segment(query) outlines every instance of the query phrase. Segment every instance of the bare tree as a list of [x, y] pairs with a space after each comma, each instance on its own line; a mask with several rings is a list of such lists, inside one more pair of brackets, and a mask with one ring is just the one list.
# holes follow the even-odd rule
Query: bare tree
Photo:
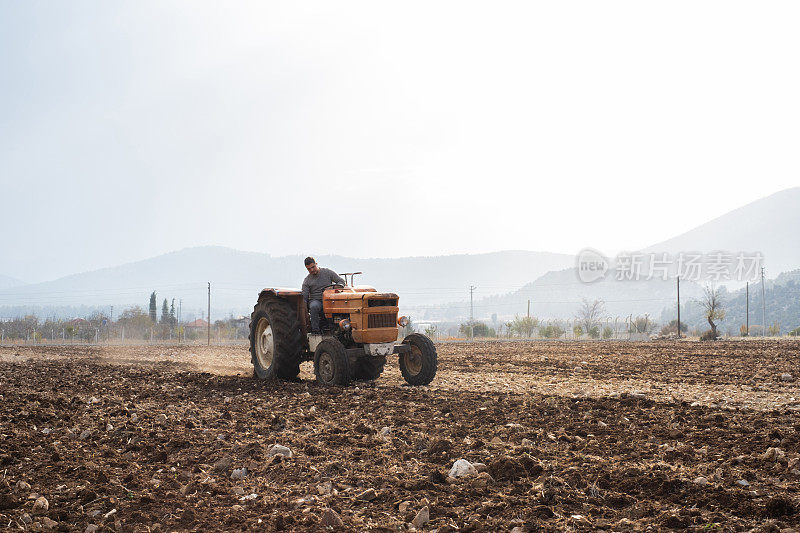
[[713, 341], [718, 337], [716, 321], [722, 321], [725, 317], [724, 303], [722, 297], [721, 290], [713, 284], [708, 284], [704, 289], [704, 294], [700, 303], [704, 310], [704, 314], [711, 328], [710, 337]]
[[588, 334], [593, 330], [591, 329], [598, 324], [605, 313], [604, 302], [597, 299], [592, 302], [590, 302], [584, 298], [582, 305], [578, 312], [576, 318], [581, 325], [584, 332]]
[[649, 314], [644, 314], [646, 315], [636, 317], [631, 319], [630, 326], [630, 332], [635, 333], [649, 335], [656, 329], [657, 325], [654, 321], [650, 319]]

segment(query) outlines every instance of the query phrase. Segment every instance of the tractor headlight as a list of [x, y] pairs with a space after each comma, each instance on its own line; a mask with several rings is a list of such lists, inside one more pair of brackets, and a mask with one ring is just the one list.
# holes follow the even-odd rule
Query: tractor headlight
[[399, 326], [404, 327], [408, 325], [409, 321], [407, 317], [405, 316], [400, 316], [397, 320], [397, 322]]
[[349, 330], [351, 327], [350, 321], [347, 319], [343, 319], [339, 321], [339, 328], [345, 331]]

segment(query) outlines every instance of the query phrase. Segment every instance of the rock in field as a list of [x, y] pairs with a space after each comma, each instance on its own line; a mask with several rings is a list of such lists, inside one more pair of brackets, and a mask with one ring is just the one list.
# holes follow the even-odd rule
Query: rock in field
[[794, 380], [794, 378], [792, 374], [788, 373], [782, 373], [780, 376], [781, 381], [788, 382], [790, 382]]
[[765, 461], [771, 462], [775, 462], [779, 461], [785, 457], [785, 452], [779, 448], [775, 447], [769, 447], [764, 453], [759, 456], [759, 458]]
[[357, 499], [363, 501], [370, 501], [374, 500], [377, 496], [375, 489], [369, 488], [356, 496]]
[[33, 511], [35, 514], [46, 513], [49, 509], [49, 504], [48, 500], [44, 497], [40, 497], [35, 500], [33, 507]]
[[412, 525], [417, 529], [422, 529], [422, 527], [430, 521], [430, 512], [428, 506], [424, 506], [416, 515], [412, 521]]
[[477, 477], [472, 481], [472, 486], [478, 488], [482, 488], [494, 482], [494, 480], [489, 473], [484, 471], [479, 473]]
[[468, 461], [464, 459], [458, 459], [453, 465], [448, 474], [451, 477], [456, 478], [473, 476], [477, 476], [478, 472], [476, 468]]
[[243, 479], [247, 477], [248, 472], [247, 468], [242, 468], [238, 469], [234, 469], [231, 474], [231, 479], [238, 480], [239, 480]]
[[225, 456], [221, 458], [221, 459], [214, 463], [213, 467], [216, 472], [220, 473], [224, 473], [228, 471], [232, 468], [233, 461], [230, 456]]
[[278, 444], [274, 444], [268, 449], [267, 456], [272, 457], [278, 455], [289, 458], [293, 457], [292, 451], [288, 447]]
[[340, 528], [344, 526], [343, 520], [337, 512], [329, 508], [322, 513], [321, 519], [321, 525], [324, 527]]

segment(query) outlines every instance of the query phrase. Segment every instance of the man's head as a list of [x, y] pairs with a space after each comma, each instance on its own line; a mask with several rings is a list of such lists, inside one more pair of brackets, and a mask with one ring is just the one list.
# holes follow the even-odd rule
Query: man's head
[[319, 268], [314, 258], [309, 256], [304, 261], [305, 266], [309, 273], [315, 275], [319, 273]]

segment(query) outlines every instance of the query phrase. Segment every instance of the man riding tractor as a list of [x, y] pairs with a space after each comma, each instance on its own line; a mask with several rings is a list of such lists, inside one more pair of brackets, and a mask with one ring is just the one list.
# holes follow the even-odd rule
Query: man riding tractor
[[320, 268], [313, 257], [307, 257], [304, 261], [308, 274], [304, 280], [302, 286], [302, 292], [303, 300], [310, 313], [311, 329], [311, 333], [316, 334], [322, 334], [321, 326], [325, 319], [323, 311], [323, 299], [324, 289], [339, 284], [343, 286], [347, 283], [337, 273], [327, 268]]
[[[250, 351], [255, 375], [262, 379], [298, 379], [302, 361], [313, 361], [317, 381], [324, 386], [346, 385], [352, 381], [374, 380], [382, 373], [388, 356], [397, 355], [402, 376], [410, 385], [428, 385], [434, 378], [439, 364], [435, 345], [426, 335], [411, 333], [398, 343], [399, 326], [408, 325], [408, 318], [399, 315], [398, 294], [380, 293], [370, 286], [353, 286], [353, 277], [361, 272], [338, 275], [329, 269], [319, 267], [311, 256], [304, 261], [308, 273], [301, 290], [268, 288], [261, 291], [251, 316], [250, 331]], [[345, 282], [350, 275], [350, 286]]]

